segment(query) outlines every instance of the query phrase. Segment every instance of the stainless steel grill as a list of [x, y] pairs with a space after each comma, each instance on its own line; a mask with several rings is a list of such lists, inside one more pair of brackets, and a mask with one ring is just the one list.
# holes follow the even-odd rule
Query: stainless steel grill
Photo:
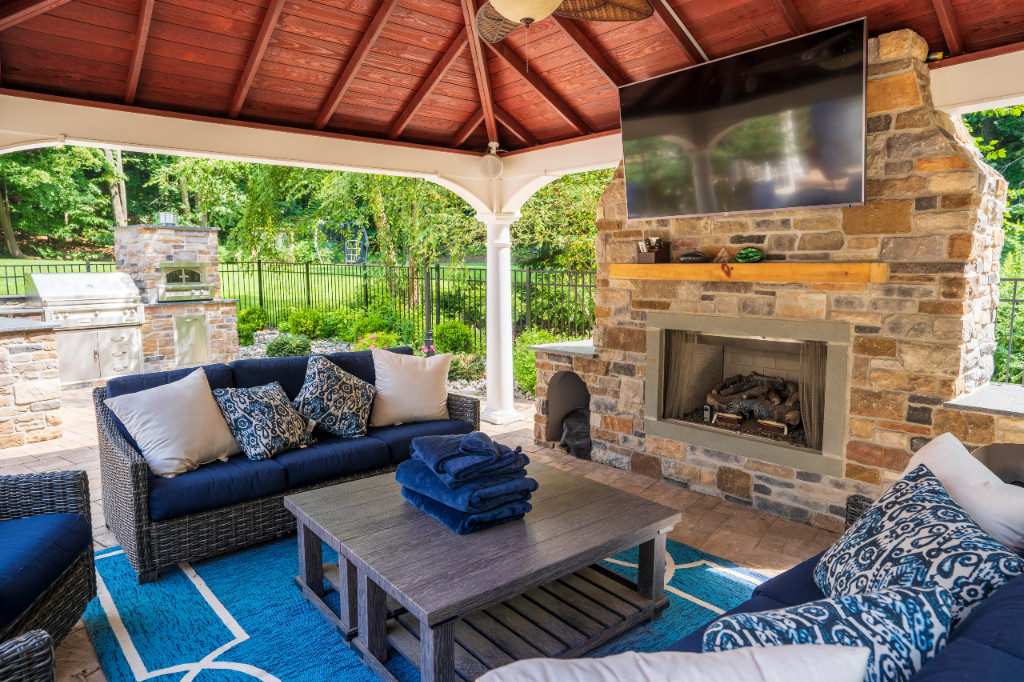
[[60, 380], [65, 383], [75, 383], [140, 372], [142, 363], [141, 352], [141, 326], [144, 320], [144, 311], [139, 290], [129, 275], [122, 273], [31, 273], [26, 276], [26, 304], [42, 307], [45, 320], [57, 324], [57, 344]]

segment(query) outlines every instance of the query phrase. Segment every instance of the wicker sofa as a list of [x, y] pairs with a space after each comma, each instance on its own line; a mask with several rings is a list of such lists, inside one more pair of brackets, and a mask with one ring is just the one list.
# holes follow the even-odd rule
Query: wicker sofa
[[[195, 369], [191, 368], [117, 378], [94, 390], [103, 490], [103, 505], [107, 526], [115, 533], [141, 584], [157, 580], [159, 569], [180, 562], [204, 558], [260, 542], [295, 531], [295, 519], [283, 506], [284, 495], [302, 490], [317, 488], [393, 470], [399, 462], [408, 459], [411, 440], [417, 436], [465, 433], [479, 428], [480, 402], [473, 397], [456, 394], [447, 396], [450, 419], [371, 429], [365, 438], [345, 439], [318, 431], [318, 442], [307, 448], [286, 452], [270, 460], [255, 462], [238, 455], [173, 478], [155, 478], [127, 431], [104, 403], [105, 397], [132, 393], [178, 380]], [[203, 367], [212, 388], [231, 387], [245, 388], [278, 381], [292, 399], [302, 387], [308, 358], [303, 357], [250, 359]], [[326, 355], [344, 370], [372, 384], [376, 380], [370, 351]], [[410, 348], [395, 348], [391, 351], [411, 355]]]
[[0, 553], [0, 680], [53, 680], [52, 648], [63, 640], [83, 614], [88, 603], [96, 594], [88, 479], [84, 471], [60, 471], [48, 473], [0, 476], [0, 540], [5, 548]]

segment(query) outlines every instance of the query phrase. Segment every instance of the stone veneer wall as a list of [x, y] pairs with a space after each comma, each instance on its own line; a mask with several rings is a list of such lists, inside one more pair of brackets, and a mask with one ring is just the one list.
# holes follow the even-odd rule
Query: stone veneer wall
[[228, 363], [236, 359], [239, 346], [237, 332], [237, 300], [218, 300], [155, 304], [145, 306], [145, 321], [141, 328], [143, 352], [143, 371], [148, 373], [178, 368], [174, 334], [173, 318], [180, 315], [205, 313], [207, 317], [211, 352], [210, 363]]
[[[595, 460], [674, 482], [834, 531], [842, 528], [845, 499], [854, 492], [876, 497], [929, 438], [949, 430], [970, 445], [986, 445], [1005, 430], [1024, 440], [1024, 421], [943, 408], [943, 402], [986, 384], [991, 373], [1005, 181], [981, 161], [961, 123], [932, 108], [925, 40], [908, 30], [885, 34], [869, 41], [866, 202], [865, 206], [698, 218], [627, 221], [621, 166], [602, 199], [598, 217], [595, 358], [538, 353], [538, 440], [545, 434], [547, 382], [556, 371], [573, 370], [583, 378], [590, 391]], [[646, 435], [644, 421], [646, 317], [651, 312], [779, 319], [845, 321], [852, 329], [848, 403], [826, 408], [848, 410], [841, 476], [831, 477]], [[660, 236], [676, 253], [760, 246], [772, 260], [825, 262], [882, 261], [889, 263], [889, 280], [879, 284], [774, 284], [609, 279], [609, 264], [634, 262], [636, 240]]]
[[60, 407], [60, 386], [54, 329], [0, 331], [0, 449], [62, 437]]

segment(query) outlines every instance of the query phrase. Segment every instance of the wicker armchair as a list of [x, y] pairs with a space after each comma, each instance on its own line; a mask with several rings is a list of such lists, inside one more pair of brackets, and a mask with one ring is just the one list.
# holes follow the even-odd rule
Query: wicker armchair
[[5, 642], [0, 642], [0, 680], [7, 682], [55, 682], [55, 665], [54, 650], [51, 638], [44, 630], [34, 630]]
[[[19, 636], [32, 630], [45, 630], [55, 647], [63, 640], [83, 614], [88, 603], [96, 594], [93, 547], [89, 546], [46, 592], [12, 623], [0, 630], [0, 642]], [[88, 480], [85, 471], [61, 471], [48, 473], [0, 476], [0, 522], [44, 514], [71, 513], [82, 515], [91, 526]], [[0, 673], [0, 679], [8, 679]]]
[[[152, 521], [149, 509], [148, 467], [142, 455], [128, 443], [114, 425], [112, 413], [105, 404], [106, 387], [97, 387], [93, 392], [97, 423], [102, 483], [102, 502], [107, 525], [114, 533], [136, 573], [139, 585], [157, 580], [159, 569], [184, 561], [191, 561], [238, 549], [296, 531], [295, 517], [283, 506], [284, 495], [393, 471], [393, 466], [326, 481], [304, 488], [168, 520]], [[451, 418], [470, 422], [479, 430], [480, 418], [479, 401], [475, 398], [454, 393], [448, 395], [448, 407]]]

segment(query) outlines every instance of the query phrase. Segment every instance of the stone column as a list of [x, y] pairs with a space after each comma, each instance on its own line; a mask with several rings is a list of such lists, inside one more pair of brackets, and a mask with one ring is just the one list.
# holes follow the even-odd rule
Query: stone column
[[487, 385], [486, 406], [481, 416], [482, 420], [495, 424], [506, 424], [523, 418], [514, 407], [511, 253], [510, 226], [518, 216], [512, 213], [485, 213], [476, 217], [485, 224], [487, 232], [487, 282], [486, 305], [487, 359]]

